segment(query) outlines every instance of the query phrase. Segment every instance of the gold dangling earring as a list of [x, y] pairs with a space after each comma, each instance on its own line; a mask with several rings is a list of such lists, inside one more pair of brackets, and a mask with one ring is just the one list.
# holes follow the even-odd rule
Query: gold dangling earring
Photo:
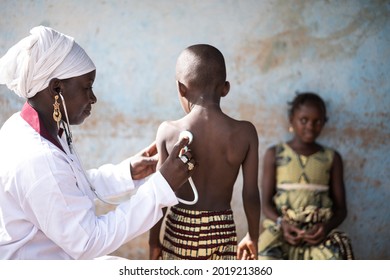
[[53, 114], [53, 119], [56, 121], [58, 129], [60, 128], [60, 122], [62, 118], [62, 115], [60, 109], [60, 103], [57, 102], [57, 101], [59, 97], [57, 94], [55, 97], [55, 101], [53, 105], [54, 109]]
[[290, 133], [293, 133], [294, 131], [293, 127], [291, 125], [288, 130], [289, 130]]

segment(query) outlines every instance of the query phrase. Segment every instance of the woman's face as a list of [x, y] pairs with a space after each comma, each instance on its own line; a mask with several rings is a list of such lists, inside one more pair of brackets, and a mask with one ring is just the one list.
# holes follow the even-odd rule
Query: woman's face
[[[96, 70], [88, 73], [81, 76], [76, 77], [63, 80], [62, 94], [65, 100], [66, 107], [69, 119], [69, 125], [76, 125], [80, 124], [91, 114], [92, 104], [96, 103], [97, 99], [93, 92], [92, 88], [95, 78], [96, 74]], [[65, 114], [66, 113], [62, 112], [64, 120]]]

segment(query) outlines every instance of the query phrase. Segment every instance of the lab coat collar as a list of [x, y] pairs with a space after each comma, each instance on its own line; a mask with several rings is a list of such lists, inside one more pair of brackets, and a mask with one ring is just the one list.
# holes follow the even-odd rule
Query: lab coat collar
[[[47, 130], [43, 124], [39, 116], [39, 113], [27, 102], [26, 102], [23, 107], [20, 114], [23, 119], [37, 132], [43, 137], [52, 143], [60, 149], [65, 153], [63, 147], [59, 144], [58, 140], [54, 139], [50, 133]], [[62, 127], [59, 131], [60, 138], [63, 132], [63, 131]]]

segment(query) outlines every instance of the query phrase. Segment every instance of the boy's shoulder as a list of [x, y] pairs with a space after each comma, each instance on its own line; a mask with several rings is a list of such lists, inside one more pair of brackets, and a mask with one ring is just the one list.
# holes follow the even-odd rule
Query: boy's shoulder
[[157, 133], [161, 135], [161, 134], [165, 134], [164, 135], [172, 133], [173, 131], [177, 130], [177, 128], [176, 121], [170, 121], [166, 120], [168, 121], [164, 121], [159, 125]]
[[159, 126], [159, 130], [160, 129], [177, 130], [180, 125], [180, 120], [166, 120], [162, 122], [161, 122]]
[[234, 129], [234, 126], [231, 126], [234, 131], [235, 128], [236, 132], [234, 133], [238, 133], [240, 134], [249, 140], [250, 139], [258, 139], [258, 136], [256, 126], [251, 122], [247, 120], [235, 120], [236, 124]]
[[235, 124], [237, 128], [243, 129], [254, 130], [256, 131], [256, 129], [255, 125], [251, 122], [247, 120], [242, 120], [231, 118], [229, 119]]
[[185, 129], [180, 128], [184, 126], [181, 124], [180, 120], [166, 120], [161, 123], [158, 128], [157, 132], [157, 136], [156, 138], [157, 142], [166, 141], [172, 141], [176, 142], [178, 138], [180, 133], [180, 132]]

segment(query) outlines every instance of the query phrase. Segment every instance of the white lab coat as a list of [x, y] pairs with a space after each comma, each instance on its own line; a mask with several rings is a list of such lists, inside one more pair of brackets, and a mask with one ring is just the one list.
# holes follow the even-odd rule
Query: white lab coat
[[149, 230], [162, 216], [161, 208], [178, 204], [176, 196], [160, 172], [154, 174], [146, 181], [133, 181], [130, 176], [128, 159], [117, 165], [108, 164], [87, 172], [92, 184], [102, 196], [115, 195], [139, 187], [136, 194], [129, 200], [120, 204], [115, 210], [101, 216], [95, 216], [94, 201], [95, 197], [84, 177], [77, 159], [69, 151], [65, 140], [61, 138], [61, 143], [66, 153], [60, 149], [41, 135], [37, 114], [29, 105], [24, 105], [30, 117], [30, 124], [18, 113], [14, 114], [3, 126], [0, 131], [0, 259], [93, 259], [110, 253], [133, 238]]

